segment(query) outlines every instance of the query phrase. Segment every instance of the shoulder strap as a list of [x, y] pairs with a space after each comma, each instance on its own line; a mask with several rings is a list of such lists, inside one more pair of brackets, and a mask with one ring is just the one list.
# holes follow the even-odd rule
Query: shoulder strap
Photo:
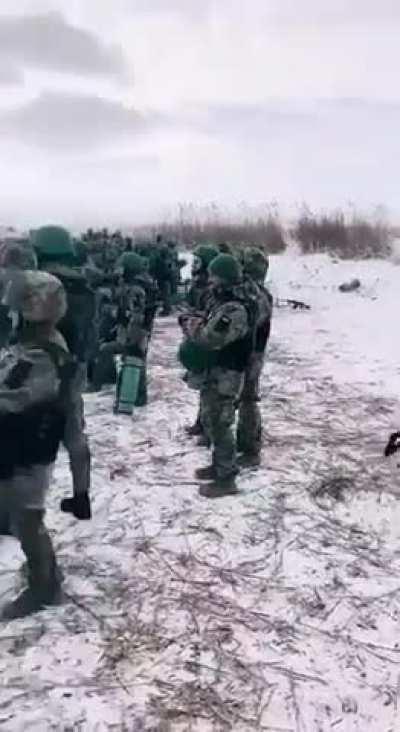
[[40, 347], [47, 353], [53, 362], [60, 378], [60, 382], [59, 399], [63, 404], [68, 395], [71, 384], [76, 374], [77, 368], [77, 360], [69, 353], [68, 353], [58, 345], [49, 341], [40, 342]]

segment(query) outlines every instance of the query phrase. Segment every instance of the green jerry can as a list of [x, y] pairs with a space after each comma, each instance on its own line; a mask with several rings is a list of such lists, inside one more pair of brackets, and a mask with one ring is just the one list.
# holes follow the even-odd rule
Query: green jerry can
[[143, 360], [137, 357], [129, 356], [125, 356], [119, 363], [117, 367], [118, 371], [116, 398], [114, 410], [115, 414], [125, 414], [132, 415], [135, 404], [137, 399], [142, 369], [144, 364]]

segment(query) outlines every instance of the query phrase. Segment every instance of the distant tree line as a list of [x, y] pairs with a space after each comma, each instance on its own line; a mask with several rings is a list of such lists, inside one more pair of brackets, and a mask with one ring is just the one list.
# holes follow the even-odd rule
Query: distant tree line
[[211, 206], [205, 215], [197, 215], [195, 207], [190, 207], [174, 221], [170, 223], [162, 223], [151, 232], [163, 234], [166, 238], [175, 239], [190, 249], [207, 241], [217, 244], [228, 243], [234, 248], [239, 246], [256, 245], [272, 255], [284, 252], [289, 244], [294, 242], [303, 254], [326, 253], [345, 259], [384, 258], [391, 254], [394, 232], [380, 214], [375, 214], [371, 219], [354, 212], [349, 216], [340, 211], [318, 214], [305, 207], [301, 211], [296, 219], [288, 225], [284, 223], [276, 208], [268, 209], [264, 215], [251, 216], [247, 214], [233, 218], [222, 215], [216, 206]]

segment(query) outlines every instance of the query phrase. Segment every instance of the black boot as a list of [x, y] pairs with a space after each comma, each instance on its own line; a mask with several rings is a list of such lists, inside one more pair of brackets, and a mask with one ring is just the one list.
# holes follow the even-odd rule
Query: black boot
[[61, 587], [52, 588], [51, 592], [47, 590], [45, 592], [41, 591], [35, 591], [30, 587], [26, 588], [16, 599], [6, 604], [1, 611], [1, 620], [8, 621], [25, 618], [42, 610], [47, 606], [52, 606], [60, 604], [62, 600]]
[[58, 604], [61, 600], [61, 583], [57, 571], [57, 566], [51, 541], [43, 522], [44, 511], [34, 510], [22, 510], [15, 518], [16, 534], [21, 543], [21, 547], [27, 558], [28, 587], [13, 601], [5, 605], [1, 613], [1, 618], [5, 621], [22, 618], [39, 611], [45, 606]]
[[261, 457], [260, 453], [248, 453], [244, 452], [238, 459], [238, 463], [240, 467], [248, 468], [260, 466], [261, 462]]
[[217, 477], [216, 472], [214, 465], [210, 465], [208, 466], [203, 468], [199, 468], [195, 470], [195, 475], [198, 480], [202, 480], [207, 481], [213, 480]]
[[203, 429], [202, 425], [200, 421], [196, 421], [193, 425], [187, 426], [184, 428], [186, 433], [190, 436], [192, 437], [199, 436], [203, 435]]
[[201, 487], [198, 493], [202, 496], [211, 499], [235, 495], [239, 493], [239, 492], [234, 475], [223, 479], [216, 479], [212, 482]]
[[211, 443], [210, 439], [205, 435], [207, 434], [204, 434], [200, 436], [197, 441], [197, 445], [200, 447], [204, 447], [210, 449], [211, 447]]

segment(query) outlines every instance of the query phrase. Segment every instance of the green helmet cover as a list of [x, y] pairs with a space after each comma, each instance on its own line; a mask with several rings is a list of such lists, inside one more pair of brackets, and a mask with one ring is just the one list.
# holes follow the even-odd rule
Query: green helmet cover
[[72, 239], [68, 231], [62, 227], [50, 225], [42, 227], [36, 231], [33, 237], [33, 244], [39, 260], [39, 263], [45, 261], [62, 261], [66, 264], [73, 264], [75, 259], [75, 251]]
[[219, 254], [219, 250], [211, 245], [199, 245], [193, 252], [194, 256], [201, 261], [202, 265], [206, 268], [208, 268], [210, 264]]
[[242, 276], [242, 272], [240, 264], [236, 258], [231, 255], [225, 254], [219, 254], [211, 263], [209, 266], [209, 275], [217, 277], [229, 286], [237, 284], [240, 282]]

